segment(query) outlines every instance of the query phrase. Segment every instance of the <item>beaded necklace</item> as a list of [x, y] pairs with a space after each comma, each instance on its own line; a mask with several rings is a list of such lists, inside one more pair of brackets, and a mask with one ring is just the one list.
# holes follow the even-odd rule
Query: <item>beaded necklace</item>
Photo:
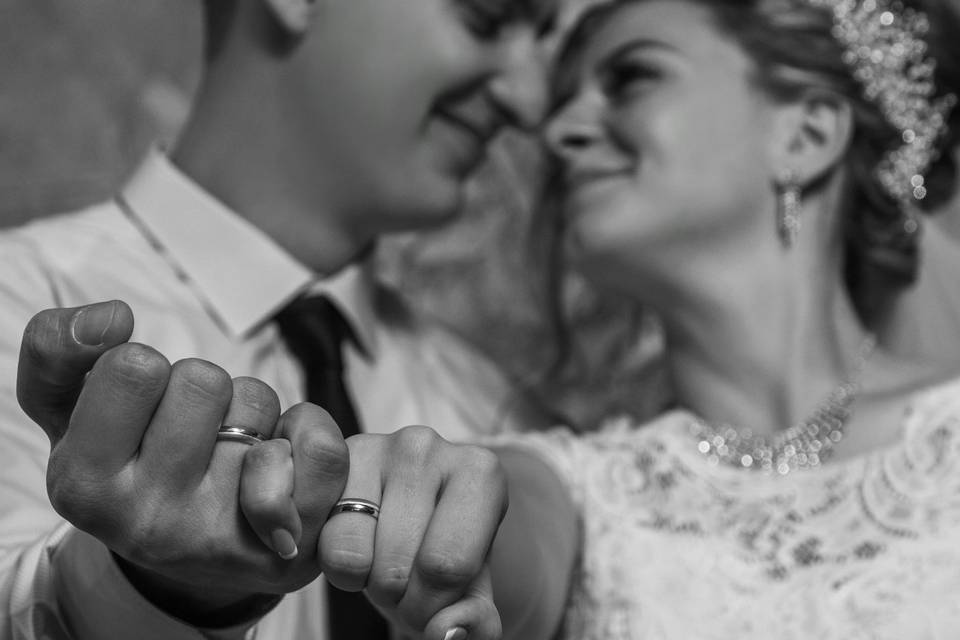
[[698, 449], [711, 463], [784, 475], [795, 469], [817, 468], [830, 457], [835, 446], [842, 440], [846, 424], [852, 412], [852, 405], [859, 390], [859, 380], [866, 362], [875, 349], [877, 339], [869, 334], [860, 345], [857, 361], [850, 377], [836, 388], [813, 414], [799, 423], [772, 437], [754, 434], [748, 429], [740, 429], [728, 424], [713, 424], [701, 419], [693, 420], [691, 430], [698, 443]]

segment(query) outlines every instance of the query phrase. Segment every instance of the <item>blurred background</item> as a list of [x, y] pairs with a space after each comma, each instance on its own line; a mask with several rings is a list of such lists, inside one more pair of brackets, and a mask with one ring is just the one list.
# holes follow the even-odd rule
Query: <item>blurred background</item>
[[[188, 114], [192, 93], [198, 79], [202, 36], [201, 9], [197, 0], [0, 0], [0, 226], [17, 225], [42, 215], [71, 210], [110, 197], [152, 144], [172, 145]], [[591, 346], [575, 355], [576, 368], [548, 387], [537, 385], [552, 356], [552, 344], [542, 308], [540, 282], [529, 269], [529, 225], [538, 190], [539, 150], [534, 140], [513, 134], [500, 140], [471, 188], [468, 211], [460, 220], [437, 232], [391, 238], [380, 245], [377, 264], [384, 279], [396, 285], [413, 304], [455, 329], [571, 421], [588, 425], [601, 415], [624, 411], [643, 416], [652, 413], [665, 395], [655, 361], [661, 345], [654, 323], [638, 310], [600, 299], [581, 282], [571, 279], [568, 311], [575, 318], [582, 344]], [[590, 0], [569, 0], [568, 20]]]

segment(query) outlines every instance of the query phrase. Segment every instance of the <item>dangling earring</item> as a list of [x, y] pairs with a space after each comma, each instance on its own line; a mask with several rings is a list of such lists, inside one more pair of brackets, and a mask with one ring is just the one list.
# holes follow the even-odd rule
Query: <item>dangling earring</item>
[[904, 211], [902, 229], [904, 234], [908, 237], [916, 236], [920, 231], [920, 219], [916, 212], [908, 208]]
[[781, 174], [776, 183], [778, 194], [778, 230], [783, 246], [788, 249], [794, 246], [801, 227], [800, 215], [802, 207], [801, 202], [802, 195], [798, 176], [794, 170], [786, 170]]

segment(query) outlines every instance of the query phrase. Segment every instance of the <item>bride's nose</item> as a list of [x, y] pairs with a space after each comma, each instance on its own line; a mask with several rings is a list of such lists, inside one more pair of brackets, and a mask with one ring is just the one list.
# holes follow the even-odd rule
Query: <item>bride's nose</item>
[[551, 116], [545, 124], [543, 136], [549, 150], [561, 159], [570, 159], [580, 153], [589, 149], [598, 141], [602, 134], [602, 124], [600, 115], [602, 106], [602, 98], [592, 93], [582, 93], [572, 98]]

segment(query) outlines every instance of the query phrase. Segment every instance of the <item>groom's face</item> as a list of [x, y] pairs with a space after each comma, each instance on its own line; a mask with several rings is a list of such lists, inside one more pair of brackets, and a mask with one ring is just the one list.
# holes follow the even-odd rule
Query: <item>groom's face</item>
[[536, 126], [545, 110], [546, 62], [541, 39], [549, 29], [555, 0], [320, 0], [316, 7], [315, 23], [293, 59], [298, 82], [288, 83], [290, 95], [286, 102], [308, 129], [303, 136], [317, 147], [321, 166], [315, 168], [333, 210], [344, 213], [347, 222], [380, 232], [435, 224], [458, 210], [465, 180], [483, 159], [489, 140], [505, 125]]

